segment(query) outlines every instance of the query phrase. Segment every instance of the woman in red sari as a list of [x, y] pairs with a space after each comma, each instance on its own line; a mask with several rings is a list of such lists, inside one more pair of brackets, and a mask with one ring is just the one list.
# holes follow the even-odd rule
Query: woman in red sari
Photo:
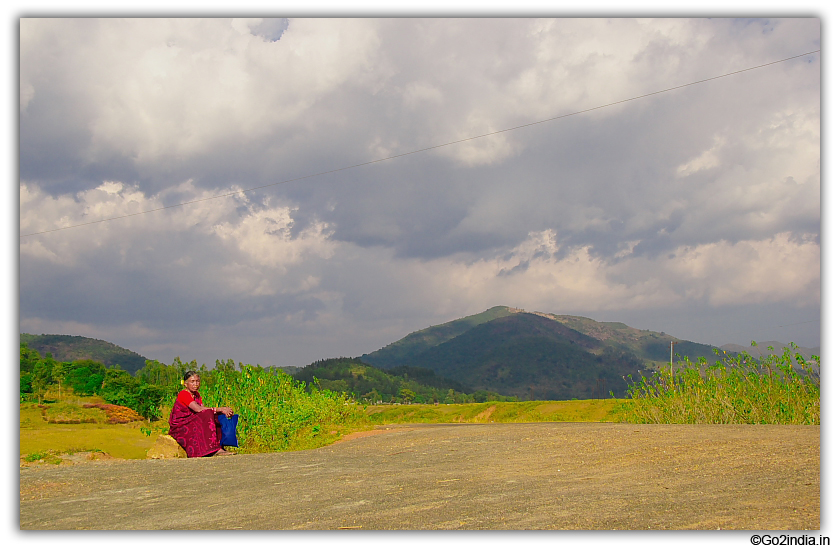
[[204, 407], [198, 390], [200, 386], [200, 377], [196, 371], [188, 371], [184, 376], [184, 389], [178, 395], [169, 419], [170, 428], [169, 433], [185, 450], [188, 457], [200, 457], [216, 455], [229, 455], [234, 453], [225, 450], [220, 446], [221, 430], [215, 415], [222, 414], [231, 417], [234, 412], [228, 407], [218, 407], [212, 408]]

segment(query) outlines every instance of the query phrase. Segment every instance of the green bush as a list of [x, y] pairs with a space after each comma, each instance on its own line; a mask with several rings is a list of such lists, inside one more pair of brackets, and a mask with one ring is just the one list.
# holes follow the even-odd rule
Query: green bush
[[230, 406], [239, 416], [237, 435], [243, 450], [249, 452], [280, 451], [311, 446], [313, 438], [328, 434], [328, 426], [345, 426], [358, 423], [364, 420], [363, 410], [345, 395], [312, 387], [307, 391], [303, 382], [296, 381], [278, 368], [265, 369], [259, 366], [239, 364], [239, 370], [235, 369], [230, 361], [213, 370], [201, 372], [202, 379], [201, 392], [205, 406]]
[[622, 406], [622, 420], [634, 423], [666, 423], [679, 424], [694, 423], [727, 424], [820, 424], [820, 405], [819, 356], [812, 356], [810, 362], [794, 350], [798, 347], [792, 343], [780, 356], [773, 355], [755, 359], [745, 352], [738, 355], [727, 355], [710, 366], [703, 357], [695, 363], [686, 358], [678, 364], [673, 374], [666, 368], [634, 382], [631, 378], [628, 394], [632, 401]]

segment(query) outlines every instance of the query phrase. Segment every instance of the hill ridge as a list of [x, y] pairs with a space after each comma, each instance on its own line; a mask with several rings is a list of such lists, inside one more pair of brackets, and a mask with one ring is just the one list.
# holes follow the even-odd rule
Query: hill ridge
[[49, 352], [57, 362], [64, 362], [88, 359], [100, 362], [107, 366], [118, 366], [132, 374], [144, 367], [147, 358], [137, 353], [104, 340], [74, 335], [44, 334], [39, 335], [20, 333], [20, 343], [25, 344], [31, 349], [35, 350], [44, 357]]
[[[601, 322], [581, 316], [536, 312], [508, 306], [495, 306], [483, 312], [413, 332], [393, 343], [360, 357], [365, 362], [385, 370], [402, 365], [426, 368], [476, 389], [488, 390], [525, 399], [540, 397], [547, 399], [585, 398], [611, 391], [620, 396], [627, 388], [626, 377], [645, 369], [654, 369], [670, 362], [671, 342], [676, 342], [675, 358], [684, 355], [694, 359], [700, 357], [716, 361], [715, 347], [677, 338], [662, 332], [638, 329], [619, 322]], [[511, 331], [515, 325], [521, 330], [518, 334]]]
[[[465, 332], [464, 325], [459, 325], [462, 329], [456, 334], [454, 326], [463, 320], [471, 320], [476, 326], [491, 320], [516, 314], [529, 314], [556, 321], [587, 336], [609, 343], [616, 348], [626, 347], [643, 360], [660, 364], [670, 360], [670, 342], [676, 341], [675, 354], [696, 358], [701, 356], [710, 359], [715, 359], [714, 346], [681, 339], [663, 332], [658, 332], [631, 327], [621, 322], [601, 322], [582, 316], [556, 314], [537, 311], [533, 312], [518, 308], [500, 305], [490, 308], [484, 312], [436, 325], [410, 333], [401, 339], [375, 351], [361, 356], [369, 364], [386, 368], [408, 362], [409, 356], [417, 354]], [[447, 339], [438, 338], [433, 334], [438, 330], [442, 331], [453, 330]], [[394, 356], [399, 349], [399, 357]]]
[[583, 399], [591, 397], [608, 397], [610, 390], [621, 396], [627, 387], [624, 377], [637, 372], [645, 365], [631, 353], [618, 351], [611, 346], [544, 316], [527, 313], [517, 313], [482, 323], [468, 331], [421, 353], [408, 362], [410, 366], [427, 368], [442, 376], [448, 377], [472, 387], [530, 400], [537, 399], [556, 400]]

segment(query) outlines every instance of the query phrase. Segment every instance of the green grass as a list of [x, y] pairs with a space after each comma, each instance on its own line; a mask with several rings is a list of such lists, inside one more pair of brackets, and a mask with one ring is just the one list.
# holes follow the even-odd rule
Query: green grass
[[[142, 421], [125, 424], [106, 424], [103, 410], [82, 408], [83, 403], [99, 402], [97, 397], [81, 398], [73, 397], [66, 400], [41, 406], [34, 403], [20, 403], [20, 456], [29, 463], [45, 458], [45, 462], [55, 462], [59, 455], [83, 452], [103, 452], [117, 458], [132, 459], [146, 459], [146, 451], [151, 448], [157, 436], [147, 436], [142, 429], [152, 427], [159, 429], [167, 425], [160, 423], [149, 423]], [[48, 418], [67, 419], [69, 423], [47, 423]], [[80, 420], [92, 417], [99, 422], [84, 422]]]
[[231, 362], [230, 367], [218, 369], [211, 375], [203, 375], [201, 392], [206, 406], [230, 406], [239, 416], [237, 436], [242, 452], [253, 453], [305, 449], [325, 445], [337, 439], [338, 432], [351, 428], [364, 420], [361, 408], [344, 395], [327, 390], [311, 389], [308, 393], [304, 385], [281, 371], [240, 364], [240, 371], [233, 369]]
[[619, 420], [616, 411], [623, 400], [610, 399], [606, 400], [538, 401], [514, 402], [497, 402], [435, 405], [431, 404], [393, 405], [367, 406], [366, 413], [371, 423], [376, 424], [401, 423], [412, 423], [515, 422], [611, 422]]
[[53, 405], [45, 406], [43, 415], [47, 422], [58, 424], [77, 424], [82, 423], [105, 424], [107, 420], [107, 415], [102, 409], [94, 408], [86, 408], [67, 402], [60, 402]]
[[118, 425], [96, 424], [49, 424], [42, 421], [43, 423], [20, 428], [20, 455], [26, 457], [38, 453], [69, 454], [87, 451], [103, 452], [117, 458], [130, 459], [146, 459], [146, 452], [150, 449], [156, 438], [145, 435], [140, 429], [140, 423]]
[[820, 405], [819, 356], [812, 356], [810, 362], [795, 351], [796, 346], [792, 344], [790, 348], [785, 348], [782, 356], [771, 355], [757, 360], [745, 352], [735, 356], [727, 355], [710, 366], [702, 358], [695, 362], [686, 359], [677, 365], [672, 375], [669, 368], [663, 368], [647, 377], [643, 375], [630, 385], [630, 401], [621, 405], [617, 411], [621, 420], [634, 423], [706, 424], [820, 424]]

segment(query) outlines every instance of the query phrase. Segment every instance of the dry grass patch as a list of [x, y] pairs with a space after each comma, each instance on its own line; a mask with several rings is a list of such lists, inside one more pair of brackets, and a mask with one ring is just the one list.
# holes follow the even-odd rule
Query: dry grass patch
[[625, 400], [610, 399], [606, 400], [540, 401], [514, 402], [497, 402], [462, 404], [441, 404], [379, 405], [366, 407], [366, 412], [370, 421], [375, 424], [400, 423], [408, 423], [517, 422], [617, 422], [616, 411], [618, 404]]

